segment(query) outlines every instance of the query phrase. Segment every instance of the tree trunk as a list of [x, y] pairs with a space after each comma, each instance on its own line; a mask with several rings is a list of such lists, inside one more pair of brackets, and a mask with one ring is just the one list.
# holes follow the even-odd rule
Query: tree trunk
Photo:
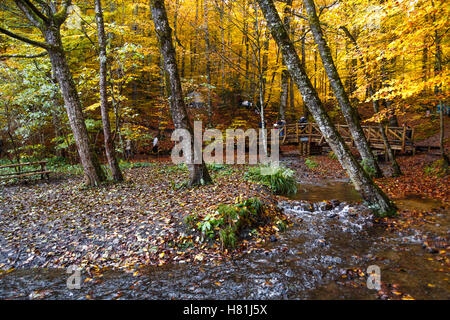
[[[258, 6], [255, 0], [252, 6], [254, 6], [255, 22], [255, 32], [256, 50], [253, 50], [255, 56], [256, 56], [258, 71], [258, 83], [260, 112], [260, 116], [262, 140], [263, 149], [265, 154], [267, 154], [267, 142], [265, 122], [265, 116], [264, 111], [265, 107], [264, 103], [266, 88], [266, 84], [265, 75], [267, 71], [268, 65], [268, 59], [267, 52], [269, 45], [269, 36], [267, 33], [263, 43], [263, 49], [261, 46], [261, 35], [258, 16]], [[262, 55], [261, 49], [266, 50]]]
[[444, 163], [443, 164], [444, 167], [447, 168], [449, 167], [449, 162], [450, 164], [449, 158], [446, 153], [445, 148], [445, 143], [444, 145], [445, 139], [445, 134], [444, 115], [443, 108], [444, 106], [441, 100], [440, 102], [440, 147], [441, 157]]
[[289, 79], [289, 78], [287, 70], [283, 70], [281, 74], [281, 88], [280, 100], [279, 115], [281, 120], [285, 120], [286, 107], [288, 102]]
[[111, 135], [111, 129], [109, 115], [109, 108], [107, 96], [107, 82], [106, 84], [107, 68], [106, 39], [104, 27], [103, 13], [101, 4], [101, 0], [95, 0], [95, 5], [97, 28], [98, 33], [99, 53], [100, 66], [99, 77], [99, 83], [101, 106], [101, 112], [103, 127], [105, 150], [107, 159], [111, 172], [112, 179], [116, 181], [123, 181], [123, 177], [115, 154], [115, 149], [114, 142]]
[[[288, 104], [289, 88], [289, 74], [287, 70], [282, 70], [281, 77], [281, 88], [280, 86], [281, 91], [280, 98], [280, 107], [279, 111], [281, 120], [285, 120], [286, 116], [286, 112]], [[285, 5], [283, 22], [287, 32], [290, 32], [290, 24], [291, 16], [290, 18], [291, 12], [290, 7], [292, 4], [292, 0], [287, 0]], [[283, 58], [282, 60], [283, 67], [285, 64]]]
[[[398, 176], [402, 174], [400, 167], [396, 160], [395, 155], [392, 149], [384, 128], [382, 120], [378, 124], [379, 130], [387, 153], [390, 161], [392, 162], [393, 176]], [[364, 70], [364, 74], [367, 81], [370, 82], [370, 78], [365, 68], [365, 63], [356, 40], [350, 32], [345, 26], [340, 27], [355, 47], [360, 57], [361, 69]], [[372, 103], [375, 114], [380, 112], [379, 100], [373, 99]], [[373, 97], [375, 93], [376, 89], [375, 84], [370, 84], [367, 89], [370, 96]]]
[[[442, 89], [440, 85], [435, 87], [435, 92], [438, 102], [440, 106], [440, 149], [441, 157], [444, 163], [443, 164], [445, 168], [449, 168], [449, 158], [446, 153], [445, 148], [444, 140], [445, 136], [444, 111], [444, 104], [441, 97], [442, 93]], [[441, 36], [438, 32], [438, 29], [435, 29], [435, 39], [434, 37], [436, 47], [435, 56], [434, 72], [436, 76], [437, 75], [442, 72], [442, 55], [441, 40]], [[436, 22], [436, 17], [433, 13], [433, 22]], [[434, 8], [434, 3], [432, 0], [432, 4]]]
[[[398, 163], [396, 160], [394, 153], [392, 149], [384, 128], [383, 123], [381, 120], [378, 124], [379, 130], [387, 153], [390, 161], [392, 162], [393, 176], [398, 176], [402, 175], [402, 172]], [[377, 114], [380, 110], [379, 104], [379, 100], [373, 99], [372, 103], [375, 114], [376, 112]], [[369, 92], [369, 95], [373, 96], [375, 92], [371, 84], [368, 88]]]
[[221, 76], [221, 89], [222, 103], [224, 107], [226, 105], [225, 96], [225, 60], [226, 52], [225, 45], [224, 14], [224, 2], [222, 1], [219, 8], [220, 27], [221, 39], [221, 60], [220, 64]]
[[18, 152], [18, 148], [14, 138], [13, 135], [13, 131], [11, 125], [11, 118], [8, 105], [9, 105], [9, 102], [7, 102], [6, 106], [7, 126], [7, 132], [11, 142], [13, 149], [15, 158], [16, 158], [17, 163], [20, 163], [20, 153]]
[[272, 35], [280, 48], [285, 59], [286, 65], [290, 74], [292, 79], [295, 81], [304, 101], [308, 101], [308, 107], [327, 142], [333, 150], [341, 164], [348, 174], [355, 187], [372, 208], [382, 215], [394, 214], [397, 211], [395, 206], [384, 193], [372, 180], [362, 168], [352, 155], [347, 146], [327, 114], [303, 67], [294, 47], [274, 5], [273, 0], [257, 0], [260, 6], [266, 19]]
[[199, 6], [199, 0], [196, 0], [195, 20], [194, 33], [194, 45], [193, 49], [191, 44], [191, 67], [190, 65], [191, 71], [191, 77], [193, 77], [194, 73], [197, 69], [196, 67], [197, 65], [197, 58], [198, 36], [198, 26]]
[[89, 139], [76, 86], [72, 74], [68, 65], [61, 38], [60, 28], [67, 17], [67, 9], [71, 4], [71, 0], [63, 1], [57, 14], [53, 13], [57, 10], [47, 11], [48, 17], [30, 2], [17, 0], [15, 3], [20, 10], [24, 13], [28, 21], [42, 32], [45, 42], [36, 41], [13, 33], [0, 27], [0, 32], [21, 41], [47, 50], [51, 63], [53, 72], [58, 82], [65, 104], [68, 117], [77, 147], [79, 155], [84, 171], [85, 181], [87, 185], [99, 185], [105, 178], [104, 173], [99, 163], [95, 153], [90, 149]]
[[210, 44], [209, 25], [208, 14], [209, 10], [208, 5], [208, 0], [204, 0], [204, 20], [205, 44], [206, 66], [206, 74], [208, 89], [207, 107], [208, 113], [208, 125], [212, 127], [212, 98], [211, 85], [212, 87], [211, 80], [211, 61], [210, 50], [211, 52]]
[[303, 0], [307, 13], [313, 35], [316, 43], [326, 72], [329, 79], [330, 84], [348, 125], [352, 136], [358, 150], [365, 164], [373, 170], [375, 177], [382, 177], [383, 175], [371, 150], [363, 130], [360, 124], [359, 117], [355, 108], [353, 108], [351, 104], [335, 65], [331, 53], [331, 51], [325, 39], [321, 28], [319, 19], [316, 13], [315, 5], [313, 0]]
[[[155, 30], [159, 40], [161, 53], [163, 57], [165, 68], [169, 76], [172, 101], [170, 105], [173, 122], [176, 129], [184, 129], [188, 130], [193, 138], [193, 130], [189, 121], [183, 96], [180, 78], [177, 64], [175, 51], [172, 40], [172, 31], [169, 24], [165, 7], [164, 0], [150, 0], [152, 16], [155, 26]], [[190, 176], [190, 186], [211, 183], [212, 181], [205, 164], [202, 159], [202, 164], [195, 164], [190, 159], [186, 159], [187, 164]], [[191, 142], [192, 146], [192, 150], [194, 150], [193, 140]]]
[[[303, 27], [302, 29], [303, 31], [301, 39], [301, 57], [302, 57], [301, 61], [303, 69], [306, 70], [306, 27]], [[309, 112], [305, 101], [303, 101], [303, 117], [308, 120]], [[290, 80], [293, 82], [294, 82], [292, 79]]]
[[295, 104], [294, 87], [294, 81], [291, 79], [290, 78], [289, 85], [289, 104], [290, 108], [289, 109], [291, 117], [291, 118], [294, 117], [295, 119]]
[[46, 42], [52, 46], [48, 51], [54, 73], [58, 81], [64, 101], [70, 124], [77, 147], [79, 156], [84, 169], [85, 181], [86, 185], [92, 185], [96, 186], [106, 179], [105, 175], [101, 167], [95, 154], [90, 148], [89, 138], [82, 111], [81, 104], [73, 78], [67, 62], [60, 35], [59, 27], [52, 25], [43, 30]]

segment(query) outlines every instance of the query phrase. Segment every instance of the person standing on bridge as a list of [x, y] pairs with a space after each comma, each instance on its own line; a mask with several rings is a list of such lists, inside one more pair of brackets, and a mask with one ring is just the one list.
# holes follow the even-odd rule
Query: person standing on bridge
[[286, 122], [285, 120], [278, 120], [280, 121], [276, 121], [278, 122], [274, 124], [274, 127], [280, 130], [279, 134], [280, 138], [283, 138], [285, 134], [285, 130]]
[[299, 125], [300, 123], [300, 128], [304, 128], [306, 125], [307, 121], [306, 117], [302, 116], [298, 121]]

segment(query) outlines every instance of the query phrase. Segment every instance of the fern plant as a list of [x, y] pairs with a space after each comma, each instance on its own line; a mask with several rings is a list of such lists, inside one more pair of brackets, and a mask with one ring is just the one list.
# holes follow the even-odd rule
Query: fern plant
[[275, 167], [267, 166], [260, 166], [258, 167], [252, 167], [246, 172], [245, 176], [248, 180], [261, 183], [267, 186], [276, 194], [280, 194], [284, 195], [295, 194], [297, 191], [297, 183], [294, 177], [294, 171], [290, 169], [280, 166]]

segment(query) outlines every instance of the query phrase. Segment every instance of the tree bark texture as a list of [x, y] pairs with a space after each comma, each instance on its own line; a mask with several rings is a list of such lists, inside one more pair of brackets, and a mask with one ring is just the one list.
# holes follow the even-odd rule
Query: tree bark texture
[[98, 33], [99, 53], [100, 66], [99, 77], [99, 85], [101, 105], [101, 112], [104, 137], [105, 151], [108, 163], [110, 168], [112, 179], [116, 181], [123, 181], [123, 176], [118, 163], [115, 153], [114, 141], [113, 141], [111, 133], [111, 128], [109, 116], [109, 108], [107, 96], [107, 81], [106, 83], [107, 70], [106, 37], [104, 27], [103, 10], [102, 12], [101, 0], [95, 0], [95, 5], [97, 28]]
[[[165, 7], [164, 0], [150, 0], [151, 10], [157, 36], [159, 40], [161, 53], [163, 57], [165, 69], [169, 76], [171, 95], [171, 101], [170, 105], [173, 123], [176, 129], [185, 129], [189, 131], [192, 137], [194, 136], [192, 127], [189, 121], [183, 96], [180, 78], [177, 64], [175, 51], [172, 40], [172, 31], [169, 24]], [[211, 183], [212, 181], [204, 161], [200, 164], [195, 164], [187, 159], [187, 165], [189, 170], [190, 180], [190, 186]], [[194, 151], [193, 139], [191, 139], [192, 147]]]
[[360, 123], [358, 114], [356, 109], [352, 107], [351, 103], [343, 85], [340, 77], [338, 73], [332, 57], [331, 51], [326, 41], [321, 28], [319, 19], [316, 12], [315, 5], [313, 0], [303, 0], [307, 13], [312, 32], [316, 43], [326, 72], [332, 89], [347, 123], [356, 146], [362, 158], [366, 165], [373, 169], [375, 177], [382, 177], [383, 175], [373, 154], [370, 147]]
[[333, 150], [342, 166], [347, 172], [356, 189], [369, 204], [369, 205], [381, 215], [395, 214], [396, 210], [395, 206], [378, 186], [371, 179], [352, 155], [343, 139], [330, 119], [308, 77], [303, 67], [299, 57], [280, 18], [275, 6], [272, 0], [257, 0], [267, 21], [273, 37], [277, 43], [284, 57], [285, 62], [292, 79], [294, 80], [304, 100], [327, 142]]

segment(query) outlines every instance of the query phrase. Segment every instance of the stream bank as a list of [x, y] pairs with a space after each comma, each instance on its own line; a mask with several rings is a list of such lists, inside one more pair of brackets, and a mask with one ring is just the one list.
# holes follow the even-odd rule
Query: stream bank
[[[281, 233], [262, 247], [228, 260], [207, 263], [199, 262], [188, 264], [169, 264], [142, 268], [138, 275], [116, 271], [107, 271], [102, 276], [90, 280], [86, 274], [82, 274], [81, 290], [68, 290], [66, 286], [67, 275], [64, 270], [40, 268], [36, 269], [19, 269], [0, 276], [0, 298], [7, 299], [317, 299], [449, 299], [450, 295], [448, 283], [449, 271], [446, 260], [436, 259], [447, 255], [426, 250], [425, 242], [435, 239], [437, 243], [442, 240], [444, 246], [448, 245], [448, 216], [438, 202], [405, 199], [397, 204], [406, 208], [433, 212], [434, 219], [424, 222], [418, 229], [390, 228], [387, 221], [376, 219], [360, 204], [351, 186], [342, 181], [330, 181], [324, 184], [300, 184], [298, 193], [294, 198], [280, 201], [279, 205], [294, 224], [286, 231]], [[382, 290], [368, 290], [366, 269], [371, 265], [378, 265], [381, 270]], [[426, 208], [418, 208], [424, 204]]]

